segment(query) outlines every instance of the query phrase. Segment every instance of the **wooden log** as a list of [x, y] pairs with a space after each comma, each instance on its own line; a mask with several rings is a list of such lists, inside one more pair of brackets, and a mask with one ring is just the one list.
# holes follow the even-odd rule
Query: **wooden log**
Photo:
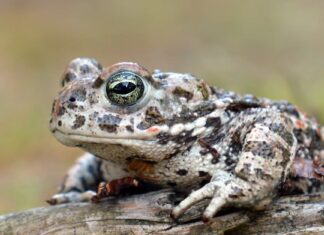
[[237, 211], [219, 215], [208, 224], [201, 223], [200, 216], [208, 201], [203, 201], [188, 211], [179, 221], [175, 221], [170, 218], [170, 209], [182, 199], [170, 190], [162, 190], [148, 193], [118, 198], [109, 198], [98, 204], [88, 203], [75, 203], [37, 208], [21, 212], [0, 216], [0, 234], [65, 234], [170, 234], [175, 234], [179, 235], [186, 234], [258, 234], [324, 234], [324, 193], [285, 197], [279, 198], [268, 211], [261, 212]]

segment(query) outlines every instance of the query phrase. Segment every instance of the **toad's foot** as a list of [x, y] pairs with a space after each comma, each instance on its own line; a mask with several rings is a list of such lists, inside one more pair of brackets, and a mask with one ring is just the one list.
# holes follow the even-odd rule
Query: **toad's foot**
[[55, 194], [53, 197], [46, 201], [46, 202], [52, 205], [67, 203], [76, 202], [87, 202], [91, 201], [92, 197], [96, 195], [97, 194], [93, 191], [89, 190], [84, 192], [73, 191]]
[[126, 177], [124, 178], [110, 181], [109, 183], [103, 182], [99, 184], [97, 194], [95, 195], [91, 198], [92, 202], [97, 203], [102, 199], [107, 197], [109, 196], [116, 195], [127, 194], [134, 189], [138, 188], [140, 186], [138, 181], [135, 179], [131, 177]]
[[177, 206], [172, 210], [171, 216], [176, 219], [182, 215], [193, 205], [204, 199], [211, 198], [211, 200], [209, 204], [205, 210], [202, 218], [204, 222], [208, 222], [215, 214], [223, 208], [227, 206], [242, 207], [251, 207], [257, 210], [264, 209], [271, 201], [271, 197], [267, 198], [260, 198], [252, 193], [254, 189], [253, 185], [247, 182], [228, 173], [225, 173], [221, 176], [217, 177], [213, 177], [210, 183], [207, 184], [198, 190], [193, 192], [186, 198]]

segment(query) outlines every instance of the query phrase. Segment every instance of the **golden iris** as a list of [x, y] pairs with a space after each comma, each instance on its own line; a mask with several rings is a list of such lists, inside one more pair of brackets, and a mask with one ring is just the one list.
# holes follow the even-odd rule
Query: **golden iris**
[[106, 89], [107, 97], [113, 104], [121, 106], [129, 106], [134, 104], [143, 96], [144, 90], [144, 84], [142, 78], [138, 74], [128, 71], [121, 71], [114, 74], [109, 77], [107, 82]]

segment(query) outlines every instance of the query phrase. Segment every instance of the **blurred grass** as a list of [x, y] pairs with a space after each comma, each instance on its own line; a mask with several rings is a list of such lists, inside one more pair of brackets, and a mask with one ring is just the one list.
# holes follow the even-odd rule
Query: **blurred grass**
[[59, 89], [59, 79], [66, 64], [73, 58], [81, 56], [96, 57], [104, 66], [120, 61], [136, 61], [151, 70], [158, 68], [163, 70], [192, 73], [217, 86], [243, 93], [251, 93], [276, 99], [286, 99], [297, 104], [304, 110], [316, 116], [322, 124], [324, 120], [324, 60], [323, 1], [206, 1], [200, 2], [192, 0], [140, 1], [50, 1], [8, 1], [0, 1], [0, 164], [1, 178], [0, 213], [8, 212], [43, 205], [44, 200], [50, 196], [68, 168], [81, 151], [65, 147], [56, 142], [47, 129], [48, 118], [52, 100]]

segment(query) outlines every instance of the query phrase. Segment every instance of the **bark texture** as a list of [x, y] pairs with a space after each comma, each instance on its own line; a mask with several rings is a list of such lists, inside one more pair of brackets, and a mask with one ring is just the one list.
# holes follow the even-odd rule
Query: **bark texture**
[[98, 204], [84, 203], [67, 204], [33, 209], [21, 212], [0, 216], [0, 234], [119, 234], [175, 234], [179, 235], [186, 234], [297, 234], [324, 234], [324, 193], [279, 198], [269, 210], [262, 212], [253, 212], [228, 210], [206, 225], [200, 221], [200, 216], [207, 201], [202, 202], [191, 209], [177, 222], [173, 221], [169, 216], [171, 208], [182, 199], [169, 190], [162, 190], [144, 194], [118, 198], [110, 198]]

